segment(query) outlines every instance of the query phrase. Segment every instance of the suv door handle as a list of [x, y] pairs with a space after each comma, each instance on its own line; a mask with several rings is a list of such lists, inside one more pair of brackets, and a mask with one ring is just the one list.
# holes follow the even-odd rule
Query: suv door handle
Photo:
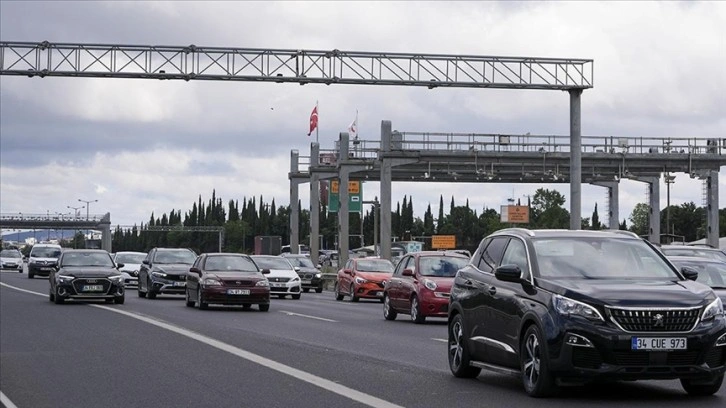
[[496, 287], [492, 286], [491, 286], [488, 291], [491, 295], [497, 294], [495, 293], [497, 292]]

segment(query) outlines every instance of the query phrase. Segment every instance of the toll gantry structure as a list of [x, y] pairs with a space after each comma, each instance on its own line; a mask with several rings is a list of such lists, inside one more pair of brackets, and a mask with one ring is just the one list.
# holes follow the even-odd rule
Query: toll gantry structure
[[34, 214], [18, 213], [16, 214], [4, 213], [0, 215], [0, 229], [38, 230], [42, 229], [65, 230], [87, 230], [92, 229], [101, 231], [101, 248], [110, 252], [112, 251], [111, 244], [112, 239], [111, 230], [111, 222], [110, 213], [100, 214], [91, 214], [86, 217], [60, 214]]
[[[391, 228], [391, 182], [508, 183], [574, 183], [575, 179], [607, 188], [609, 229], [617, 229], [619, 224], [619, 180], [628, 179], [645, 183], [650, 211], [648, 241], [660, 244], [660, 180], [663, 175], [681, 173], [704, 182], [704, 202], [707, 212], [707, 243], [718, 247], [719, 226], [718, 177], [720, 167], [726, 164], [726, 139], [593, 136], [583, 136], [580, 148], [581, 166], [573, 166], [571, 137], [555, 135], [529, 135], [440, 133], [392, 131], [391, 121], [383, 120], [381, 124], [381, 140], [350, 140], [348, 133], [341, 133], [333, 148], [321, 149], [318, 143], [312, 143], [310, 154], [302, 157], [297, 150], [291, 151], [290, 186], [290, 203], [297, 203], [299, 184], [310, 183], [311, 245], [319, 240], [319, 218], [320, 180], [337, 178], [344, 187], [350, 179], [380, 182], [380, 227], [381, 257], [390, 258]], [[340, 188], [338, 219], [340, 259], [346, 259], [348, 251], [348, 188]], [[296, 226], [299, 221], [299, 209], [293, 206], [291, 216], [291, 246], [297, 246], [299, 239]]]

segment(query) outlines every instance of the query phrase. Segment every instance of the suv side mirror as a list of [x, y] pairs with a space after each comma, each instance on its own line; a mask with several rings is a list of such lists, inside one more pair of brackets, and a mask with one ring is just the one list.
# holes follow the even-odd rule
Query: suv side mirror
[[343, 272], [343, 273], [348, 275], [352, 275], [352, 270], [348, 269], [344, 269]]
[[270, 274], [271, 270], [270, 272], [270, 269], [263, 269], [260, 271], [263, 275], [266, 274]]
[[300, 271], [300, 267], [294, 267], [295, 272], [299, 272]]
[[689, 280], [696, 281], [698, 277], [698, 271], [691, 267], [686, 266], [682, 267], [681, 272], [687, 280]]
[[414, 272], [412, 269], [408, 268], [407, 268], [402, 271], [402, 276], [407, 276], [412, 277], [414, 276]]
[[522, 276], [522, 272], [519, 266], [512, 264], [506, 264], [508, 265], [503, 265], [495, 269], [494, 274], [497, 279], [502, 281], [518, 283], [521, 282]]
[[116, 269], [119, 269], [124, 267], [126, 265], [123, 263], [119, 263], [117, 264], [116, 265]]
[[142, 261], [142, 264], [149, 265], [150, 265], [150, 264], [149, 260], [145, 259]]

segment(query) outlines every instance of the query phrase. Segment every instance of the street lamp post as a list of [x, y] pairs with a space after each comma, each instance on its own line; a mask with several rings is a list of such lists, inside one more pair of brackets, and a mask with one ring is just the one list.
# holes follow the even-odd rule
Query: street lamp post
[[[79, 210], [85, 207], [83, 206], [77, 207], [67, 206], [67, 208], [75, 210], [74, 211], [74, 220], [77, 220], [79, 215]], [[76, 247], [76, 235], [78, 231], [77, 229], [74, 229], [73, 242], [73, 246], [75, 250]]]
[[90, 220], [89, 219], [89, 215], [90, 203], [94, 203], [99, 201], [97, 200], [86, 200], [78, 199], [79, 203], [80, 202], [86, 203], [86, 207], [87, 213], [86, 221]]

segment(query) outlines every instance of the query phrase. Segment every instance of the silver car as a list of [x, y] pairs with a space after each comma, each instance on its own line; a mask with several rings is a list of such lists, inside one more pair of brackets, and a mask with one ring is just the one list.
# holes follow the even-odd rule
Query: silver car
[[118, 269], [121, 273], [123, 277], [124, 287], [138, 287], [138, 276], [141, 264], [147, 254], [143, 252], [121, 251], [112, 255], [115, 265], [122, 264], [124, 265]]

